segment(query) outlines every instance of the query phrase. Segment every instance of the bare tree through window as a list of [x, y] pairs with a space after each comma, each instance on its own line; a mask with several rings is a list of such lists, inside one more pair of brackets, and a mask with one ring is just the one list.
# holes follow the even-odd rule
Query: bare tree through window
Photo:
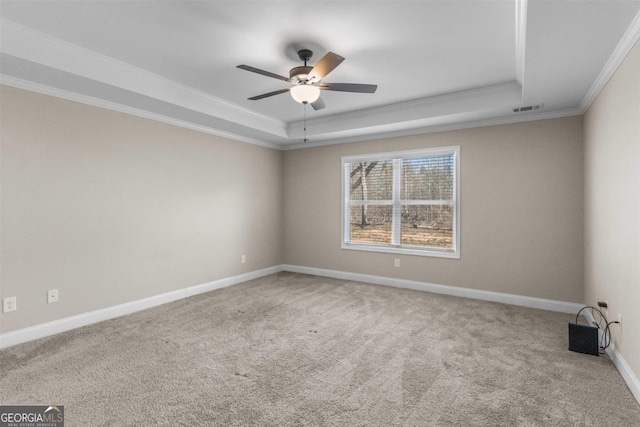
[[346, 162], [345, 177], [348, 181], [348, 196], [345, 220], [348, 220], [348, 234], [344, 237], [348, 243], [363, 244], [386, 245], [394, 247], [436, 248], [450, 251], [455, 250], [456, 202], [456, 150], [442, 154], [430, 155], [426, 149], [424, 155], [365, 160]]

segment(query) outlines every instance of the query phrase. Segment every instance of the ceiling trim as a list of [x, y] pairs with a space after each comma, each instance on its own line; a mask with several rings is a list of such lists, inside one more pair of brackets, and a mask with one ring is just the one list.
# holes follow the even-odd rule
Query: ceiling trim
[[580, 104], [580, 108], [583, 113], [587, 110], [604, 88], [609, 80], [640, 38], [640, 12], [638, 12], [630, 25], [627, 29], [603, 68], [582, 100]]
[[119, 112], [205, 133], [272, 149], [285, 151], [323, 146], [383, 139], [424, 134], [508, 124], [582, 115], [584, 111], [579, 108], [555, 111], [529, 113], [518, 115], [472, 121], [429, 126], [388, 132], [354, 136], [331, 140], [312, 141], [306, 143], [300, 142], [284, 145], [270, 143], [250, 138], [208, 127], [196, 125], [185, 121], [112, 102], [16, 78], [0, 74], [0, 83], [7, 86], [55, 97], [113, 111]]
[[[376, 127], [432, 118], [442, 116], [480, 110], [494, 107], [498, 103], [506, 108], [517, 105], [521, 99], [521, 86], [514, 81], [495, 85], [477, 88], [399, 103], [360, 110], [341, 114], [326, 116], [306, 121], [307, 132], [309, 136], [315, 136], [364, 128]], [[289, 123], [288, 134], [290, 138], [294, 139], [303, 137], [304, 120]]]
[[525, 56], [526, 36], [527, 10], [528, 0], [516, 0], [516, 9], [515, 26], [516, 30], [515, 39], [515, 60], [516, 80], [522, 88], [522, 92], [524, 95], [525, 69]]
[[2, 42], [1, 49], [3, 53], [69, 73], [114, 86], [136, 93], [206, 114], [281, 137], [286, 138], [285, 123], [258, 113], [137, 67], [68, 42], [61, 40], [6, 19], [2, 19]]
[[[508, 108], [522, 105], [524, 93], [528, 7], [528, 0], [513, 0], [515, 4], [515, 74], [510, 82], [344, 113], [323, 116], [306, 121], [311, 143], [302, 143], [303, 120], [282, 121], [162, 76], [1, 17], [2, 34], [1, 53], [33, 63], [39, 74], [48, 68], [84, 78], [84, 93], [82, 85], [76, 90], [46, 79], [35, 73], [32, 81], [23, 80], [17, 71], [8, 71], [11, 75], [0, 74], [0, 83], [10, 86], [150, 119], [230, 139], [280, 150], [285, 150], [343, 143], [512, 123], [584, 114], [630, 51], [640, 38], [640, 11], [634, 18], [604, 66], [577, 107], [558, 111], [539, 111], [511, 115]], [[101, 99], [92, 89], [99, 84], [107, 85], [124, 90], [121, 97], [114, 95], [109, 100]], [[184, 114], [185, 110], [219, 120], [199, 120], [197, 115], [194, 123]], [[169, 109], [153, 109], [157, 100], [168, 104]], [[139, 95], [140, 103], [127, 101], [129, 94]], [[491, 115], [496, 114], [497, 118], [480, 119]]]
[[90, 96], [68, 91], [53, 87], [0, 74], [0, 83], [7, 86], [55, 97], [113, 111], [144, 118], [208, 134], [274, 149], [281, 149], [282, 147], [278, 144], [274, 144], [209, 127], [198, 125], [193, 123], [159, 114]]
[[364, 135], [360, 135], [332, 140], [326, 140], [306, 142], [299, 142], [281, 147], [279, 148], [285, 151], [357, 142], [369, 141], [392, 138], [450, 131], [518, 123], [559, 118], [579, 116], [584, 113], [578, 108], [571, 108], [571, 109], [519, 114], [494, 118], [421, 127], [417, 128], [400, 130], [389, 132]]
[[[358, 129], [376, 127], [387, 124], [429, 119], [441, 115], [451, 114], [451, 104], [459, 103], [457, 112], [476, 110], [480, 107], [474, 104], [474, 100], [481, 99], [491, 102], [492, 95], [495, 100], [498, 94], [517, 90], [518, 99], [513, 101], [513, 106], [523, 101], [524, 92], [526, 32], [528, 0], [515, 0], [515, 81], [446, 94], [399, 103], [339, 114], [321, 117], [316, 119], [306, 120], [307, 132], [303, 131], [306, 121], [300, 120], [290, 122], [287, 126], [287, 135], [292, 140], [302, 140], [306, 135], [311, 136], [326, 135], [331, 132], [321, 130], [328, 127], [337, 134]], [[295, 142], [286, 146], [299, 144]], [[313, 128], [310, 133], [309, 127]]]

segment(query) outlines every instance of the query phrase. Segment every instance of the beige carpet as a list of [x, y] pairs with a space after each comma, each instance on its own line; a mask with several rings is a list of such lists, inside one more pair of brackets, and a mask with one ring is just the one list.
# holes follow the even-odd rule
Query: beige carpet
[[205, 425], [434, 426], [640, 426], [640, 408], [609, 359], [567, 351], [567, 324], [571, 315], [345, 281], [288, 273], [282, 273], [0, 351], [0, 400], [1, 404], [65, 405], [66, 426], [133, 425]]

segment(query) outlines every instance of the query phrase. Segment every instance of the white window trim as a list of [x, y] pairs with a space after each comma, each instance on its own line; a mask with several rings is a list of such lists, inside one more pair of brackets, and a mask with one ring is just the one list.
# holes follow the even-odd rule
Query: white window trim
[[[341, 162], [342, 186], [341, 223], [341, 249], [387, 253], [460, 259], [460, 146], [450, 146], [448, 147], [431, 148], [415, 150], [380, 153], [342, 157]], [[449, 155], [454, 154], [455, 173], [454, 178], [454, 199], [424, 202], [409, 201], [413, 204], [453, 204], [455, 208], [453, 231], [454, 249], [424, 248], [405, 247], [368, 243], [359, 243], [349, 242], [350, 232], [350, 217], [346, 205], [354, 205], [349, 199], [350, 187], [348, 164], [356, 162], [368, 162], [407, 158], [419, 156], [428, 156]], [[396, 203], [401, 204], [405, 201], [399, 199], [400, 191], [400, 180], [394, 175], [394, 201], [371, 201], [357, 202], [356, 204], [391, 204]], [[392, 232], [393, 236], [400, 232], [401, 223], [397, 221]], [[400, 168], [394, 167], [394, 174], [400, 174]], [[392, 237], [392, 241], [398, 240]]]

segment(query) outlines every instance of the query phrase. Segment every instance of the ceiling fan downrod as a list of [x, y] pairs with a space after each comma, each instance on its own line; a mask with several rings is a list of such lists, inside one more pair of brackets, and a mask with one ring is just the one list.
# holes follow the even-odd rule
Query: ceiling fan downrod
[[313, 54], [314, 53], [310, 50], [306, 49], [303, 49], [298, 51], [298, 55], [300, 59], [300, 60], [304, 61], [304, 65], [305, 67], [307, 66], [307, 62], [312, 58]]

